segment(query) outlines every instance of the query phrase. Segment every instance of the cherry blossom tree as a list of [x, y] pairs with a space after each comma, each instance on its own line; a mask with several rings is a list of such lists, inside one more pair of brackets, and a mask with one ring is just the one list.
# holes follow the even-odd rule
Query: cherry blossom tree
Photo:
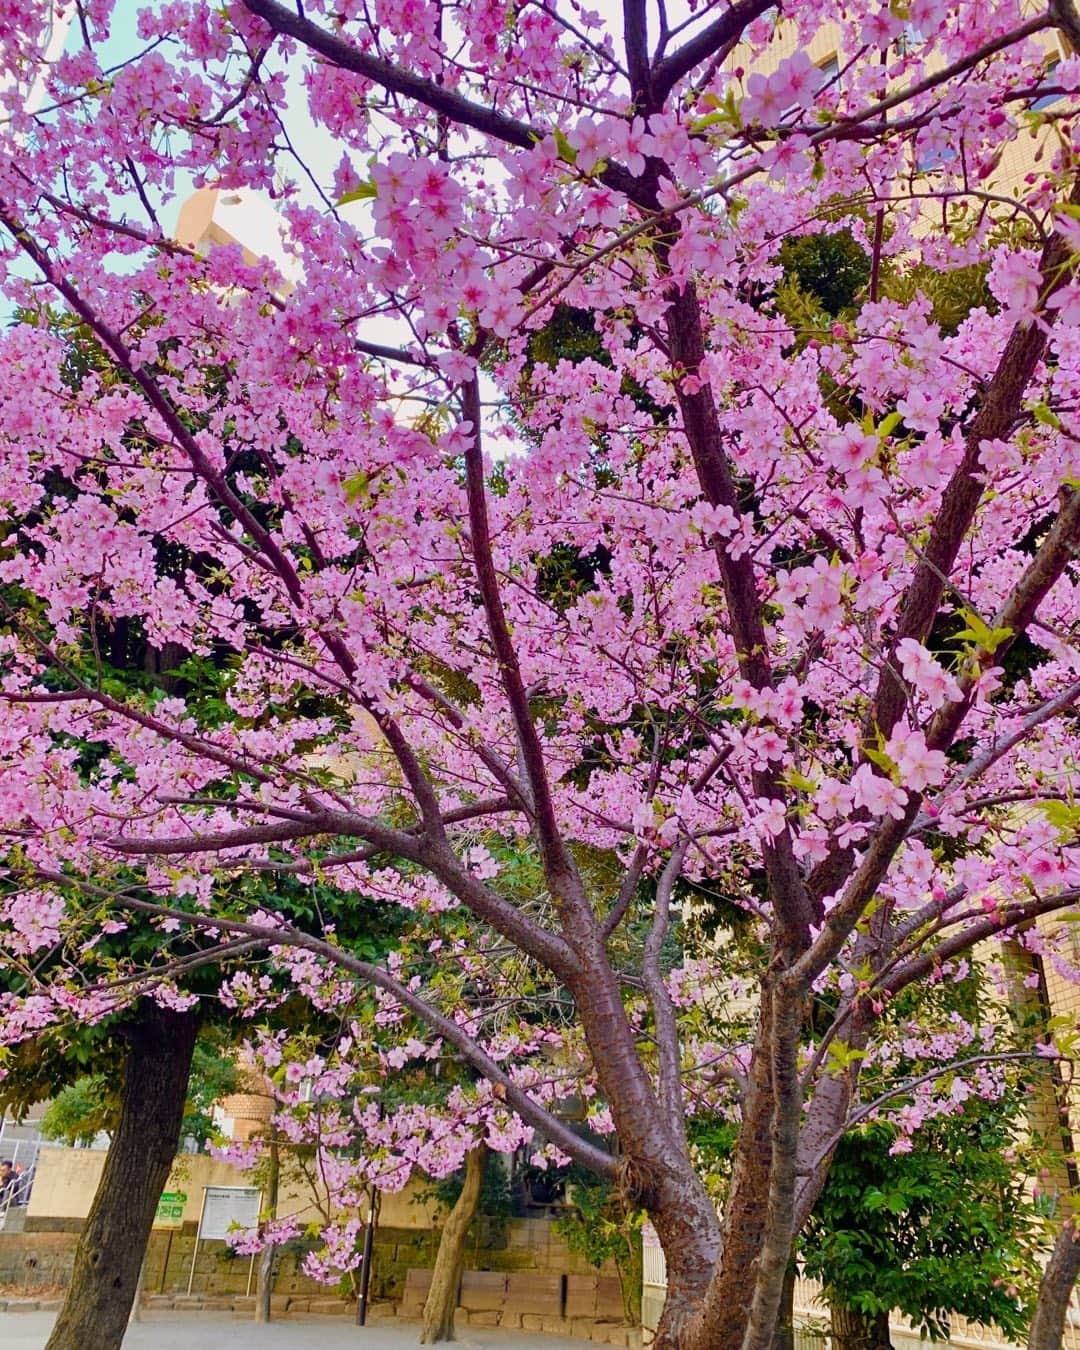
[[[3, 337], [4, 667], [0, 800], [8, 849], [4, 933], [26, 976], [1, 1007], [9, 1042], [72, 1015], [90, 1019], [170, 975], [170, 934], [270, 943], [302, 980], [363, 984], [469, 1064], [502, 1108], [647, 1211], [668, 1257], [669, 1293], [656, 1344], [684, 1349], [769, 1346], [794, 1237], [812, 1208], [843, 1130], [875, 1107], [860, 1077], [898, 1034], [889, 1004], [913, 984], [949, 977], [977, 943], [1017, 932], [1072, 975], [1061, 915], [1077, 898], [1075, 561], [1080, 535], [1077, 435], [1080, 210], [1071, 101], [1080, 83], [1074, 6], [915, 0], [908, 6], [745, 0], [680, 9], [630, 0], [607, 18], [574, 3], [159, 3], [137, 13], [137, 52], [109, 38], [131, 15], [103, 0], [77, 0], [73, 39], [32, 114], [9, 85], [0, 189], [4, 292], [21, 317]], [[408, 908], [439, 944], [441, 914], [462, 915], [475, 953], [507, 948], [556, 987], [619, 1147], [615, 1157], [562, 1120], [529, 1053], [503, 1055], [486, 1010], [453, 1000], [458, 984], [350, 954], [326, 927], [293, 923], [227, 884], [251, 871], [288, 873]], [[679, 1027], [689, 974], [671, 970], [672, 923], [688, 897], [746, 912], [761, 937], [749, 1046], [703, 1064]], [[296, 277], [234, 245], [197, 257], [162, 224], [189, 183], [273, 194]], [[853, 316], [796, 326], [775, 300], [782, 239], [846, 229], [872, 263]], [[123, 622], [222, 670], [229, 718], [209, 718], [181, 693], [116, 687], [107, 636]], [[161, 961], [43, 985], [37, 955], [140, 914], [161, 925]], [[739, 1127], [722, 1213], [694, 1165], [684, 1118], [702, 1078], [736, 1089]], [[920, 277], [976, 266], [992, 298], [951, 326], [937, 322]], [[23, 0], [0, 33], [5, 69], [22, 79], [38, 65], [43, 7]], [[535, 337], [566, 309], [586, 317], [596, 355], [543, 360]], [[84, 324], [106, 358], [89, 380], [69, 380], [55, 312]], [[990, 1024], [953, 1046], [959, 1079], [979, 1092], [997, 1052]], [[1072, 1257], [1065, 1252], [1033, 1341], [1049, 1347]], [[508, 883], [506, 857], [535, 856], [541, 880], [530, 896]], [[1001, 178], [1002, 142], [1029, 146], [1028, 177]], [[802, 54], [827, 44], [840, 55], [833, 75]], [[573, 585], [550, 584], [558, 558], [572, 562]]]

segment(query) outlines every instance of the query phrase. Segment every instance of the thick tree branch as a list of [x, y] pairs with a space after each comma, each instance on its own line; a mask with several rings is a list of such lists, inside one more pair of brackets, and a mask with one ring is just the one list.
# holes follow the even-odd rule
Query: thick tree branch
[[661, 108], [677, 83], [692, 70], [737, 40], [747, 26], [771, 7], [770, 0], [737, 0], [723, 14], [691, 38], [681, 47], [654, 65], [651, 78], [653, 110]]
[[899, 966], [885, 978], [875, 982], [874, 989], [894, 994], [929, 974], [943, 963], [968, 951], [987, 938], [1004, 933], [1041, 915], [1071, 908], [1080, 900], [1080, 890], [1070, 889], [1022, 903], [1003, 903], [1000, 910], [977, 921]]
[[[338, 67], [359, 75], [391, 93], [412, 99], [444, 118], [454, 127], [466, 127], [509, 145], [528, 150], [543, 139], [547, 129], [533, 126], [469, 99], [454, 90], [363, 51], [342, 37], [327, 31], [295, 10], [273, 0], [240, 0], [247, 10], [265, 22], [277, 34], [291, 37]], [[643, 193], [637, 178], [624, 167], [610, 162], [600, 176], [604, 183], [640, 205], [650, 207], [651, 197]]]
[[564, 919], [570, 918], [575, 928], [584, 923], [593, 926], [592, 912], [585, 903], [577, 870], [560, 831], [543, 752], [502, 601], [494, 560], [486, 500], [481, 423], [482, 414], [478, 378], [461, 386], [463, 412], [470, 429], [465, 461], [471, 545], [476, 575], [500, 677], [515, 726], [530, 797], [529, 806], [554, 903]]
[[41, 879], [94, 894], [122, 908], [224, 932], [261, 940], [269, 947], [295, 947], [307, 951], [390, 995], [440, 1038], [453, 1045], [480, 1075], [497, 1087], [510, 1107], [544, 1136], [597, 1175], [613, 1179], [617, 1168], [611, 1155], [584, 1140], [517, 1086], [511, 1078], [456, 1021], [442, 1014], [385, 969], [359, 959], [327, 942], [286, 925], [279, 928], [196, 913], [139, 899], [125, 893], [117, 893], [56, 872], [42, 870], [36, 873]]
[[[732, 635], [741, 673], [756, 690], [770, 689], [772, 683], [762, 606], [751, 554], [733, 557], [722, 544], [716, 549]], [[693, 393], [680, 381], [677, 394], [685, 431], [703, 494], [712, 506], [724, 506], [740, 516], [741, 505], [723, 439], [711, 388], [706, 378]], [[786, 829], [763, 847], [770, 897], [779, 924], [783, 943], [794, 949], [806, 948], [812, 924], [820, 921], [821, 912], [811, 904], [794, 856], [790, 832]], [[682, 374], [697, 376], [706, 353], [700, 301], [695, 286], [689, 282], [670, 293], [666, 328], [672, 359]], [[755, 769], [752, 778], [755, 794], [769, 800], [785, 800], [785, 792], [773, 769]]]
[[652, 923], [644, 945], [642, 964], [642, 982], [653, 1011], [659, 1060], [658, 1095], [661, 1104], [685, 1145], [685, 1113], [683, 1104], [679, 1036], [674, 1008], [664, 982], [660, 964], [661, 953], [669, 931], [671, 899], [690, 841], [684, 840], [674, 846], [658, 882]]
[[623, 15], [624, 37], [627, 65], [631, 86], [631, 102], [635, 111], [652, 111], [650, 92], [651, 77], [648, 46], [646, 0], [623, 0]]

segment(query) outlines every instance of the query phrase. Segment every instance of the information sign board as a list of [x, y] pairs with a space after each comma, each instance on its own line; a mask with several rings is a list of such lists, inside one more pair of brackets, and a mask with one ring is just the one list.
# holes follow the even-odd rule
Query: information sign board
[[257, 1188], [245, 1187], [211, 1186], [206, 1188], [198, 1235], [199, 1239], [223, 1239], [235, 1228], [251, 1229], [257, 1226], [259, 1216], [261, 1191]]
[[153, 1226], [160, 1228], [177, 1228], [182, 1226], [184, 1211], [187, 1199], [187, 1193], [180, 1191], [166, 1192], [160, 1196]]

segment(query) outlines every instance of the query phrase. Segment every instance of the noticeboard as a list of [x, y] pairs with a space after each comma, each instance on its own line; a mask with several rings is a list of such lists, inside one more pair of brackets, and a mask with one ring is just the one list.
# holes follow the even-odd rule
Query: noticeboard
[[258, 1188], [244, 1187], [210, 1186], [205, 1188], [204, 1200], [198, 1235], [199, 1239], [224, 1239], [229, 1232], [237, 1227], [248, 1230], [257, 1227], [259, 1217], [261, 1192]]
[[165, 1192], [161, 1194], [154, 1220], [154, 1226], [160, 1228], [177, 1228], [182, 1226], [185, 1206], [188, 1198], [186, 1193], [181, 1191]]

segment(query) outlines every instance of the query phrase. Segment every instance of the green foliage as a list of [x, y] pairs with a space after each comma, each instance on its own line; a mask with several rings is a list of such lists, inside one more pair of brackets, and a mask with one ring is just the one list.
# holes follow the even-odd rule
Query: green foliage
[[[53, 1098], [41, 1122], [41, 1132], [45, 1138], [74, 1146], [89, 1146], [99, 1133], [109, 1133], [115, 1128], [119, 1109], [119, 1084], [117, 1075], [99, 1073], [80, 1077], [66, 1086]], [[202, 1147], [215, 1135], [211, 1112], [214, 1104], [240, 1088], [241, 1076], [233, 1057], [222, 1043], [220, 1034], [212, 1032], [199, 1038], [195, 1046], [185, 1106], [182, 1133]]]
[[40, 1129], [44, 1138], [74, 1146], [90, 1146], [99, 1133], [111, 1131], [115, 1126], [116, 1100], [104, 1075], [94, 1075], [80, 1078], [65, 1088], [52, 1100], [40, 1123]]
[[[493, 1220], [501, 1226], [509, 1220], [512, 1210], [512, 1198], [509, 1174], [501, 1155], [491, 1154], [485, 1169], [475, 1218]], [[417, 1194], [416, 1203], [435, 1198], [443, 1211], [449, 1213], [460, 1196], [465, 1182], [465, 1166], [447, 1176], [434, 1182]]]
[[870, 280], [871, 262], [864, 248], [855, 239], [849, 228], [837, 231], [795, 236], [785, 240], [776, 258], [783, 269], [785, 281], [816, 301], [829, 316], [835, 317], [857, 305], [860, 293]]
[[913, 266], [884, 269], [881, 288], [883, 297], [908, 305], [921, 293], [931, 301], [931, 318], [945, 333], [953, 334], [974, 309], [981, 307], [996, 314], [998, 306], [987, 285], [989, 264], [979, 263], [943, 271], [921, 263]]
[[537, 571], [537, 593], [562, 614], [584, 594], [595, 589], [597, 574], [609, 572], [612, 554], [605, 546], [596, 546], [586, 554], [570, 545], [557, 544], [548, 555], [539, 561]]
[[528, 346], [528, 369], [539, 363], [553, 367], [563, 360], [576, 364], [588, 358], [609, 368], [612, 364], [610, 356], [604, 347], [592, 312], [561, 303], [555, 306], [549, 320], [539, 329], [530, 335]]
[[192, 1137], [200, 1147], [214, 1136], [216, 1129], [211, 1113], [214, 1105], [224, 1098], [241, 1090], [243, 1076], [236, 1063], [235, 1056], [223, 1042], [220, 1032], [211, 1032], [197, 1039], [194, 1050], [183, 1123], [183, 1135]]
[[985, 1324], [995, 1323], [1008, 1337], [1022, 1333], [1038, 1278], [1034, 1252], [1038, 1218], [1024, 1184], [1024, 1168], [1004, 1155], [1013, 1142], [1010, 1109], [971, 1101], [962, 1116], [940, 1118], [917, 1132], [911, 1153], [890, 1155], [894, 1129], [881, 1123], [851, 1133], [841, 1141], [827, 1183], [800, 1243], [806, 1274], [822, 1281], [828, 1302], [857, 1309], [867, 1316], [900, 1310], [930, 1339], [948, 1339], [950, 1311]]
[[553, 1226], [573, 1254], [580, 1256], [598, 1269], [609, 1260], [614, 1262], [618, 1271], [628, 1318], [633, 1320], [640, 1289], [641, 1229], [644, 1212], [627, 1214], [616, 1190], [610, 1182], [574, 1165], [566, 1170], [566, 1201]]
[[597, 1177], [576, 1166], [566, 1169], [567, 1200], [564, 1207], [554, 1222], [554, 1230], [563, 1237], [572, 1253], [581, 1256], [597, 1269], [610, 1260], [625, 1259], [638, 1228], [627, 1223], [613, 1186], [605, 1179]]

